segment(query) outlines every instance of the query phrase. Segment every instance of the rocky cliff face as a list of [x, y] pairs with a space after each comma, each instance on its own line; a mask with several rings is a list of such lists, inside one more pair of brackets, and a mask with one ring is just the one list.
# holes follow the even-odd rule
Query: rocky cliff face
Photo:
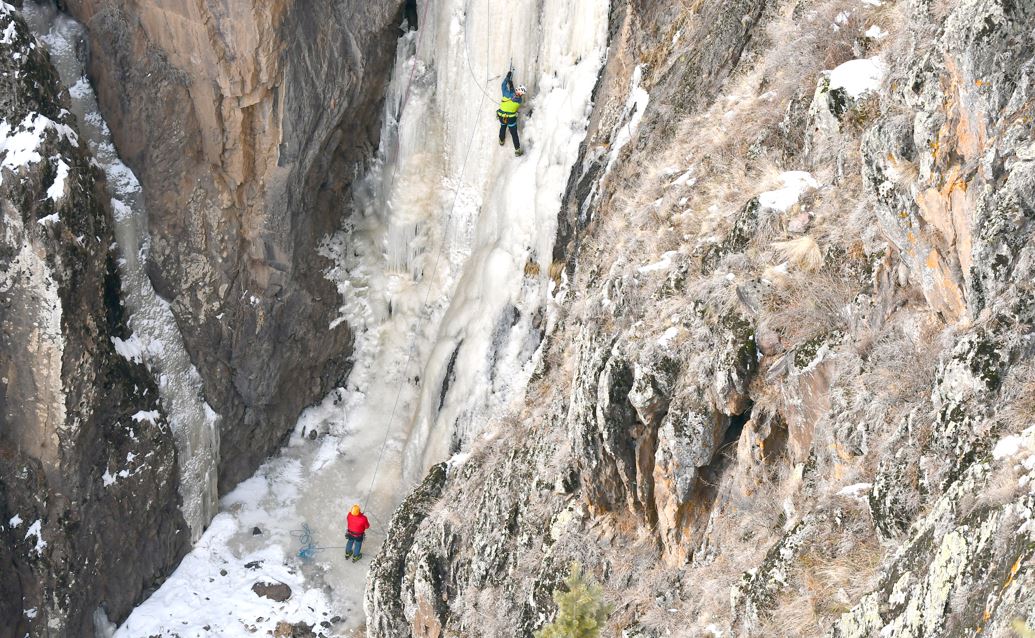
[[574, 559], [605, 585], [611, 629], [625, 636], [925, 636], [1010, 635], [1011, 627], [1035, 626], [1031, 477], [1035, 459], [1032, 284], [1035, 279], [1035, 140], [1032, 136], [1035, 6], [998, 0], [867, 2], [821, 0], [768, 3], [745, 0], [731, 4], [614, 2], [608, 64], [598, 84], [592, 126], [566, 197], [557, 247], [555, 313], [526, 402], [463, 455], [435, 468], [400, 508], [371, 574], [366, 603], [371, 636], [530, 635], [556, 612], [549, 596]]
[[144, 367], [117, 354], [116, 344], [128, 337], [123, 315], [111, 217], [102, 174], [94, 165], [48, 56], [10, 5], [0, 3], [0, 201], [3, 228], [0, 237], [0, 615], [3, 635], [92, 635], [95, 610], [116, 619], [124, 618], [142, 595], [176, 564], [187, 548], [189, 536], [178, 506], [176, 451], [153, 379]]
[[222, 417], [220, 483], [224, 490], [244, 478], [279, 444], [303, 407], [326, 394], [346, 373], [352, 335], [344, 322], [328, 331], [336, 316], [337, 293], [321, 274], [328, 264], [316, 254], [317, 243], [348, 214], [349, 190], [360, 166], [376, 150], [379, 114], [402, 8], [400, 1], [222, 3], [170, 0], [69, 0], [66, 7], [89, 28], [91, 53], [89, 71], [121, 155], [141, 179], [150, 215], [150, 273], [157, 292], [170, 300], [189, 352], [202, 377], [207, 400]]

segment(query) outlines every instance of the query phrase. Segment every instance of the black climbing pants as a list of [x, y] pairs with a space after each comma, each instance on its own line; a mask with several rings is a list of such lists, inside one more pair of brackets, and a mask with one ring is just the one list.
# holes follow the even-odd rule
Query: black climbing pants
[[501, 124], [499, 135], [499, 140], [501, 144], [505, 142], [506, 132], [509, 127], [515, 150], [520, 148], [520, 142], [515, 119], [513, 123], [509, 124], [505, 122]]

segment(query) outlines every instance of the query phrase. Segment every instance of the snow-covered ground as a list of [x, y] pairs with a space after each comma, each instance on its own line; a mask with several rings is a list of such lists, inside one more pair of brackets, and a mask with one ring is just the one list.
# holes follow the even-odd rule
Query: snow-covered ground
[[[282, 620], [329, 624], [328, 636], [363, 625], [362, 599], [369, 557], [376, 552], [394, 507], [431, 464], [448, 458], [521, 395], [539, 346], [551, 284], [549, 273], [561, 197], [589, 120], [591, 93], [605, 53], [609, 0], [514, 0], [502, 12], [479, 0], [419, 0], [420, 30], [402, 36], [387, 102], [381, 152], [357, 192], [348, 226], [326, 241], [321, 250], [335, 264], [328, 272], [342, 294], [341, 316], [356, 332], [355, 365], [346, 385], [303, 414], [287, 448], [221, 501], [221, 511], [179, 569], [118, 630], [116, 636], [264, 635]], [[516, 159], [508, 136], [506, 148], [497, 145], [499, 84], [512, 58], [518, 83], [527, 84], [532, 95], [519, 128], [527, 155]], [[345, 562], [342, 518], [353, 501], [362, 503], [373, 524], [360, 563]], [[284, 604], [257, 597], [250, 588], [257, 581], [288, 583], [294, 593]], [[297, 557], [302, 522], [309, 524], [320, 549], [311, 561]]]

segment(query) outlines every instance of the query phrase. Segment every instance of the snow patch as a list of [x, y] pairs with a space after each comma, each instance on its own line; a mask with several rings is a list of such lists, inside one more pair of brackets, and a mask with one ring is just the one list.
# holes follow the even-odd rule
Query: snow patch
[[[691, 182], [692, 176], [695, 168], [691, 167], [670, 183], [668, 186], [676, 186], [680, 187], [685, 186], [692, 186], [696, 181]], [[685, 199], [680, 201], [680, 205], [684, 205]]]
[[451, 456], [447, 461], [448, 471], [452, 472], [463, 467], [470, 457], [470, 453], [464, 452], [458, 452]]
[[[200, 541], [163, 585], [135, 610], [115, 634], [115, 638], [132, 638], [155, 635], [168, 635], [168, 628], [175, 628], [175, 634], [185, 636], [224, 636], [271, 635], [279, 622], [318, 624], [335, 615], [344, 615], [344, 610], [332, 608], [328, 594], [320, 589], [307, 587], [302, 570], [288, 560], [281, 546], [231, 548], [232, 541], [241, 529], [238, 523], [229, 513], [218, 514]], [[256, 595], [251, 588], [259, 582], [284, 583], [292, 589], [292, 596], [281, 604]], [[350, 609], [350, 613], [361, 614], [361, 609]], [[360, 572], [355, 570], [356, 577], [361, 580]]]
[[42, 550], [47, 547], [47, 542], [42, 539], [42, 524], [41, 520], [37, 520], [29, 527], [24, 538], [25, 540], [29, 540], [33, 535], [36, 539], [36, 543], [32, 550], [40, 557], [42, 554]]
[[56, 202], [65, 195], [65, 182], [69, 173], [69, 166], [64, 160], [59, 158], [56, 164], [56, 175], [54, 181], [47, 191], [47, 197]]
[[665, 331], [656, 341], [659, 346], [668, 347], [679, 333], [681, 329], [677, 326], [672, 326]]
[[1000, 460], [1018, 455], [1026, 447], [1027, 441], [1023, 436], [1013, 435], [1000, 439], [996, 444], [993, 450], [993, 455], [995, 459]]
[[868, 494], [872, 487], [872, 483], [857, 483], [844, 487], [837, 492], [837, 495], [842, 496], [846, 496], [856, 498], [861, 498]]
[[111, 341], [115, 347], [116, 353], [125, 359], [134, 363], [142, 363], [144, 354], [147, 349], [136, 333], [133, 333], [128, 340], [124, 340], [118, 337], [112, 337]]
[[605, 174], [609, 173], [624, 146], [632, 139], [638, 128], [649, 102], [649, 93], [640, 87], [643, 75], [643, 64], [639, 64], [634, 69], [630, 84], [630, 92], [621, 120], [626, 123], [620, 128], [612, 141], [607, 165], [605, 170]]
[[818, 188], [818, 182], [806, 171], [788, 171], [780, 174], [780, 178], [783, 184], [782, 188], [761, 193], [758, 197], [759, 205], [764, 209], [781, 212], [786, 212], [799, 201], [802, 195], [811, 190]]
[[56, 122], [38, 113], [30, 113], [18, 124], [13, 126], [6, 120], [0, 121], [0, 152], [4, 157], [0, 163], [0, 167], [16, 170], [24, 166], [41, 161], [42, 157], [37, 149], [43, 142], [44, 136], [48, 130], [54, 130], [61, 136], [65, 137], [74, 146], [78, 147], [78, 138], [74, 130], [67, 126]]
[[117, 222], [124, 221], [130, 218], [134, 215], [132, 208], [117, 198], [112, 198], [110, 201], [114, 220]]
[[829, 90], [842, 89], [849, 97], [856, 99], [867, 93], [877, 90], [883, 81], [887, 73], [887, 66], [879, 57], [879, 56], [866, 59], [858, 59], [845, 62], [829, 72]]
[[993, 449], [993, 456], [996, 460], [1012, 462], [1015, 470], [1019, 473], [1018, 484], [1022, 487], [1026, 487], [1035, 494], [1035, 425], [1027, 429], [1019, 435], [1006, 436], [998, 441]]
[[680, 254], [678, 251], [668, 251], [662, 255], [661, 259], [658, 261], [638, 268], [636, 272], [643, 273], [647, 273], [668, 270], [672, 265], [672, 259]]
[[0, 153], [4, 153], [4, 158], [0, 164], [4, 168], [17, 169], [23, 166], [40, 161], [41, 157], [36, 149], [42, 142], [42, 135], [45, 130], [48, 119], [37, 114], [30, 114], [25, 117], [20, 125], [14, 128], [5, 120], [0, 123]]
[[225, 508], [231, 508], [234, 506], [240, 506], [252, 509], [256, 509], [260, 508], [260, 503], [270, 494], [269, 485], [264, 477], [254, 476], [242, 482], [234, 489], [222, 498], [221, 505]]
[[[8, 45], [13, 43], [16, 35], [16, 28], [17, 30], [16, 22], [12, 20], [8, 24], [0, 38], [0, 44], [4, 44]], [[5, 9], [4, 14], [8, 13]]]
[[69, 95], [74, 100], [78, 100], [86, 98], [93, 95], [93, 90], [86, 76], [81, 76], [69, 89]]
[[882, 28], [877, 25], [871, 25], [864, 33], [864, 37], [874, 40], [878, 40], [882, 39], [888, 35], [888, 32], [884, 31]]
[[19, 515], [15, 514], [9, 521], [9, 525], [10, 525], [12, 529], [16, 529], [22, 524], [23, 520]]
[[159, 410], [151, 410], [149, 411], [139, 411], [130, 417], [136, 422], [147, 421], [152, 424], [156, 424], [160, 416]]

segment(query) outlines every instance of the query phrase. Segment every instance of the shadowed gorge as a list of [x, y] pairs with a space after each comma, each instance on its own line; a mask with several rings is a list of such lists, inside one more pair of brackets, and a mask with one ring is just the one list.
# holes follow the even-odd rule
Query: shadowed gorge
[[253, 6], [153, 1], [99, 2], [76, 0], [66, 3], [72, 15], [89, 26], [89, 75], [121, 156], [140, 178], [148, 202], [151, 245], [147, 269], [158, 293], [169, 300], [191, 358], [201, 375], [207, 400], [221, 417], [222, 453], [218, 476], [224, 491], [248, 476], [282, 441], [302, 408], [323, 396], [346, 376], [352, 335], [347, 324], [327, 330], [335, 315], [335, 293], [322, 274], [328, 263], [315, 252], [319, 241], [343, 221], [355, 176], [377, 146], [379, 117], [402, 2], [272, 2]]

